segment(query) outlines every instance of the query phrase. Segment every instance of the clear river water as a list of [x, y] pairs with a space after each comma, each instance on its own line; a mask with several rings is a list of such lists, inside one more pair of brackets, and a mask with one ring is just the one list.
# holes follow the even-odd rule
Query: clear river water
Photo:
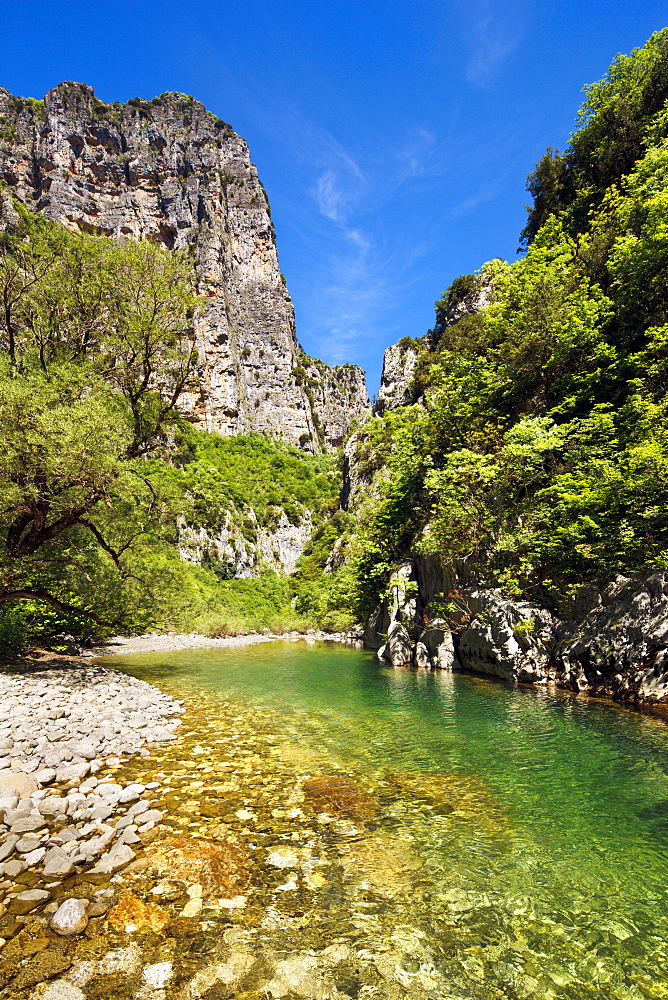
[[664, 721], [593, 699], [448, 673], [396, 671], [379, 664], [373, 654], [335, 644], [281, 641], [238, 649], [192, 650], [109, 659], [103, 662], [145, 679], [189, 705], [180, 737], [173, 745], [154, 749], [146, 766], [162, 774], [162, 805], [176, 832], [232, 843], [242, 854], [248, 875], [246, 886], [226, 899], [195, 901], [199, 934], [172, 948], [176, 980], [165, 995], [190, 997], [423, 998], [668, 998], [668, 730]]

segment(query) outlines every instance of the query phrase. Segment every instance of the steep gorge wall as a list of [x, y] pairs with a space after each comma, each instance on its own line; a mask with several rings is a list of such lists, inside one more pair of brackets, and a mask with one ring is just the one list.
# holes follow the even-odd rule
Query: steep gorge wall
[[199, 292], [206, 298], [206, 307], [197, 324], [199, 351], [199, 391], [184, 399], [183, 406], [204, 429], [226, 435], [262, 431], [315, 453], [339, 445], [354, 419], [364, 419], [371, 410], [361, 369], [348, 379], [323, 365], [309, 377], [317, 383], [308, 393], [299, 374], [302, 356], [296, 338], [292, 303], [280, 271], [267, 198], [244, 140], [200, 103], [179, 93], [167, 93], [151, 101], [136, 99], [124, 104], [103, 105], [85, 84], [63, 82], [46, 94], [43, 102], [16, 97], [0, 87], [0, 177], [26, 206], [72, 228], [117, 239], [150, 237], [173, 250], [192, 247]]

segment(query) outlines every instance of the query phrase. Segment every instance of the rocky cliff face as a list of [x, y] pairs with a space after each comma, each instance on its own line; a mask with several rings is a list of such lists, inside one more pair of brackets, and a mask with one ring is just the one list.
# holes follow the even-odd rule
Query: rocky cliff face
[[[635, 704], [668, 707], [668, 571], [656, 570], [633, 582], [620, 576], [592, 600], [592, 595], [564, 621], [542, 606], [509, 596], [498, 589], [483, 588], [466, 579], [465, 566], [443, 569], [433, 557], [420, 557], [395, 566], [390, 596], [380, 603], [369, 621], [364, 637], [366, 647], [377, 649], [379, 657], [396, 667], [466, 670], [512, 682], [546, 684]], [[447, 618], [429, 618], [426, 611], [435, 598], [448, 605]]]
[[409, 405], [417, 401], [417, 396], [413, 390], [411, 385], [414, 373], [420, 354], [420, 348], [417, 343], [406, 339], [390, 346], [384, 351], [383, 365], [380, 385], [374, 408], [374, 413], [381, 415], [388, 410], [401, 406]]
[[304, 356], [304, 378], [303, 385], [313, 411], [314, 422], [322, 445], [329, 449], [342, 446], [352, 426], [358, 422], [363, 423], [371, 414], [371, 406], [366, 389], [364, 373], [358, 366], [347, 364], [330, 368], [319, 360]]
[[323, 366], [309, 376], [319, 384], [308, 393], [299, 375], [300, 352], [295, 335], [293, 307], [279, 268], [268, 202], [244, 140], [195, 99], [169, 92], [151, 101], [136, 99], [124, 104], [103, 105], [85, 84], [63, 83], [47, 93], [43, 102], [16, 97], [0, 88], [0, 177], [27, 206], [71, 228], [118, 239], [146, 237], [161, 242], [170, 249], [192, 248], [199, 292], [206, 298], [206, 307], [196, 326], [200, 350], [199, 391], [184, 400], [184, 406], [203, 428], [224, 435], [262, 431], [315, 452], [339, 442], [354, 418], [364, 419], [370, 408], [361, 369], [344, 376]]
[[261, 569], [272, 569], [278, 574], [290, 574], [294, 572], [297, 562], [313, 530], [311, 512], [307, 509], [296, 524], [291, 523], [283, 511], [273, 529], [259, 526], [252, 506], [245, 513], [247, 528], [245, 533], [228, 512], [224, 524], [214, 533], [203, 527], [194, 528], [184, 522], [179, 525], [178, 551], [182, 559], [211, 568], [225, 578], [244, 578], [257, 576]]

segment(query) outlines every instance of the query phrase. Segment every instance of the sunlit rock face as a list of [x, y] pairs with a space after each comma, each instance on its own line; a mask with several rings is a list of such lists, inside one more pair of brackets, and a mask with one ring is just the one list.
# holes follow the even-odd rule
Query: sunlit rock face
[[293, 308], [279, 266], [268, 201], [244, 140], [195, 99], [169, 92], [151, 101], [135, 99], [125, 104], [103, 105], [85, 84], [64, 82], [48, 92], [43, 102], [16, 97], [0, 87], [0, 175], [13, 192], [29, 207], [73, 229], [120, 239], [149, 237], [172, 250], [191, 248], [199, 291], [207, 303], [197, 322], [199, 353], [199, 387], [182, 404], [203, 428], [223, 434], [264, 432], [316, 453], [336, 445], [348, 430], [353, 419], [367, 416], [369, 403], [361, 370], [350, 376], [326, 367], [308, 372], [310, 386], [298, 374], [303, 357], [296, 341]]
[[374, 409], [376, 413], [381, 414], [400, 406], [409, 405], [417, 401], [419, 394], [412, 388], [412, 381], [420, 354], [420, 349], [411, 342], [399, 342], [389, 346], [385, 351], [379, 391], [377, 395]]

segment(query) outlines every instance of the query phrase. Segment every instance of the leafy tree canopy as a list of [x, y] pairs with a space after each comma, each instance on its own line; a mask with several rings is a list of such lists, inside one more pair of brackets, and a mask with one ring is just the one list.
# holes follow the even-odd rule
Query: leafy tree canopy
[[[19, 223], [0, 234], [0, 337], [4, 354], [0, 361], [0, 531], [3, 541], [0, 557], [0, 603], [33, 597], [59, 608], [85, 609], [96, 617], [113, 616], [115, 600], [104, 583], [109, 561], [122, 571], [123, 552], [155, 511], [156, 502], [141, 459], [157, 445], [194, 368], [193, 316], [197, 300], [191, 288], [191, 262], [148, 242], [118, 244], [111, 240], [76, 234], [21, 209]], [[120, 529], [107, 514], [119, 504], [136, 512]], [[86, 590], [99, 592], [98, 612], [80, 599]]]

